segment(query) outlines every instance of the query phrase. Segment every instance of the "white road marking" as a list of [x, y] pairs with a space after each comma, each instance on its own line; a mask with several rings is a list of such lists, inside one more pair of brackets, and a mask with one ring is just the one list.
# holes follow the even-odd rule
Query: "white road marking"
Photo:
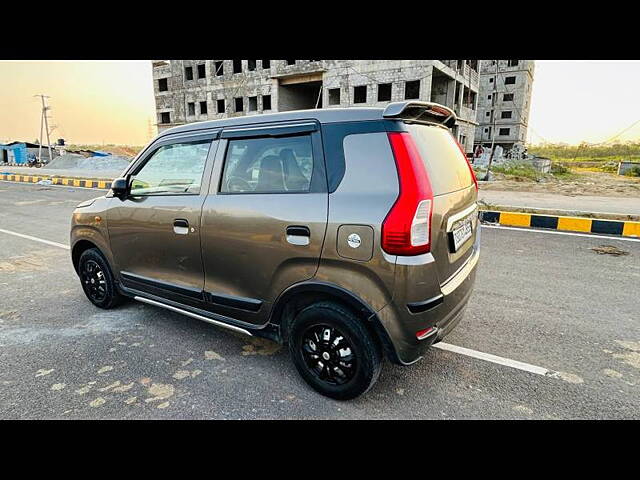
[[433, 347], [467, 356], [517, 369], [544, 376], [551, 376], [555, 377], [559, 373], [545, 368], [514, 360], [458, 346], [442, 342], [433, 345]]
[[511, 227], [499, 225], [493, 225], [481, 224], [482, 228], [501, 229], [532, 233], [554, 234], [559, 235], [563, 235], [585, 237], [601, 239], [618, 240], [636, 242], [640, 242], [640, 238], [627, 237], [621, 236], [608, 236], [596, 234], [592, 234], [572, 232], [539, 229], [526, 227], [526, 228]]
[[59, 243], [27, 235], [7, 230], [0, 228], [0, 232], [34, 241], [61, 248], [69, 250], [70, 246]]

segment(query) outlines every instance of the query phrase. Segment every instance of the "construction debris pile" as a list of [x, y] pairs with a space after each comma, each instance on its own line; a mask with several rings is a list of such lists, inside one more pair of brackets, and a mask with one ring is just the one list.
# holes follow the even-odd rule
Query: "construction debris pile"
[[[496, 145], [492, 161], [492, 164], [497, 166], [506, 165], [514, 166], [517, 165], [527, 165], [531, 167], [535, 170], [542, 173], [549, 173], [551, 168], [551, 159], [529, 154], [519, 145], [515, 145], [510, 151], [505, 154], [504, 150], [500, 145]], [[473, 166], [485, 167], [488, 165], [491, 154], [491, 148], [483, 148], [480, 151], [476, 151], [477, 155], [473, 160]]]
[[121, 172], [129, 165], [130, 159], [126, 157], [118, 156], [114, 155], [86, 157], [78, 154], [66, 153], [66, 154], [56, 157], [46, 165], [46, 169], [84, 170], [85, 171], [112, 171]]

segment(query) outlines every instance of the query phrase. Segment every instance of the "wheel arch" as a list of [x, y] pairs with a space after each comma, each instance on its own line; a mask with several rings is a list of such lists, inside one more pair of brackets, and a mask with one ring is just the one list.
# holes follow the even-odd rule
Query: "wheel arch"
[[269, 322], [277, 326], [281, 343], [286, 343], [290, 324], [298, 312], [307, 306], [320, 301], [333, 301], [348, 307], [356, 316], [362, 320], [369, 331], [379, 342], [388, 358], [392, 360], [398, 357], [393, 345], [376, 312], [363, 300], [353, 293], [335, 284], [317, 281], [308, 281], [291, 286], [278, 297], [272, 309]]
[[71, 250], [71, 256], [73, 265], [77, 274], [78, 272], [78, 266], [79, 260], [82, 254], [86, 251], [90, 249], [95, 248], [102, 255], [110, 269], [113, 271], [113, 269], [105, 252], [103, 248], [98, 244], [90, 240], [84, 239], [79, 239], [73, 246]]
[[73, 245], [71, 253], [72, 261], [76, 273], [78, 273], [78, 265], [80, 257], [84, 251], [88, 250], [92, 248], [99, 248], [94, 243], [88, 240], [83, 239], [78, 241]]

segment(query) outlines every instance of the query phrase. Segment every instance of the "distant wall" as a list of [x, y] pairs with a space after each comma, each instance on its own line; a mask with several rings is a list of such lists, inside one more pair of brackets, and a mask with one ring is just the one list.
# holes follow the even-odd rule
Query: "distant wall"
[[618, 175], [623, 175], [630, 170], [635, 167], [639, 167], [640, 169], [640, 162], [622, 161], [623, 162], [619, 162], [618, 173]]

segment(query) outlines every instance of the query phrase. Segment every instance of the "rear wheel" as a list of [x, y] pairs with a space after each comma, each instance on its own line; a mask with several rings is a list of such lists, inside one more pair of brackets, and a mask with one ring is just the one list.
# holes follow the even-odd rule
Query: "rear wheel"
[[115, 283], [112, 273], [106, 261], [98, 249], [92, 248], [83, 252], [78, 262], [78, 271], [83, 290], [89, 300], [95, 305], [104, 309], [109, 309], [114, 307], [121, 303], [124, 297], [118, 292]]
[[310, 386], [323, 395], [340, 400], [352, 399], [368, 391], [376, 381], [380, 373], [382, 357], [380, 347], [359, 318], [347, 309], [338, 304], [330, 302], [320, 302], [307, 307], [297, 314], [291, 327], [289, 337], [289, 348], [294, 363], [299, 373]]

